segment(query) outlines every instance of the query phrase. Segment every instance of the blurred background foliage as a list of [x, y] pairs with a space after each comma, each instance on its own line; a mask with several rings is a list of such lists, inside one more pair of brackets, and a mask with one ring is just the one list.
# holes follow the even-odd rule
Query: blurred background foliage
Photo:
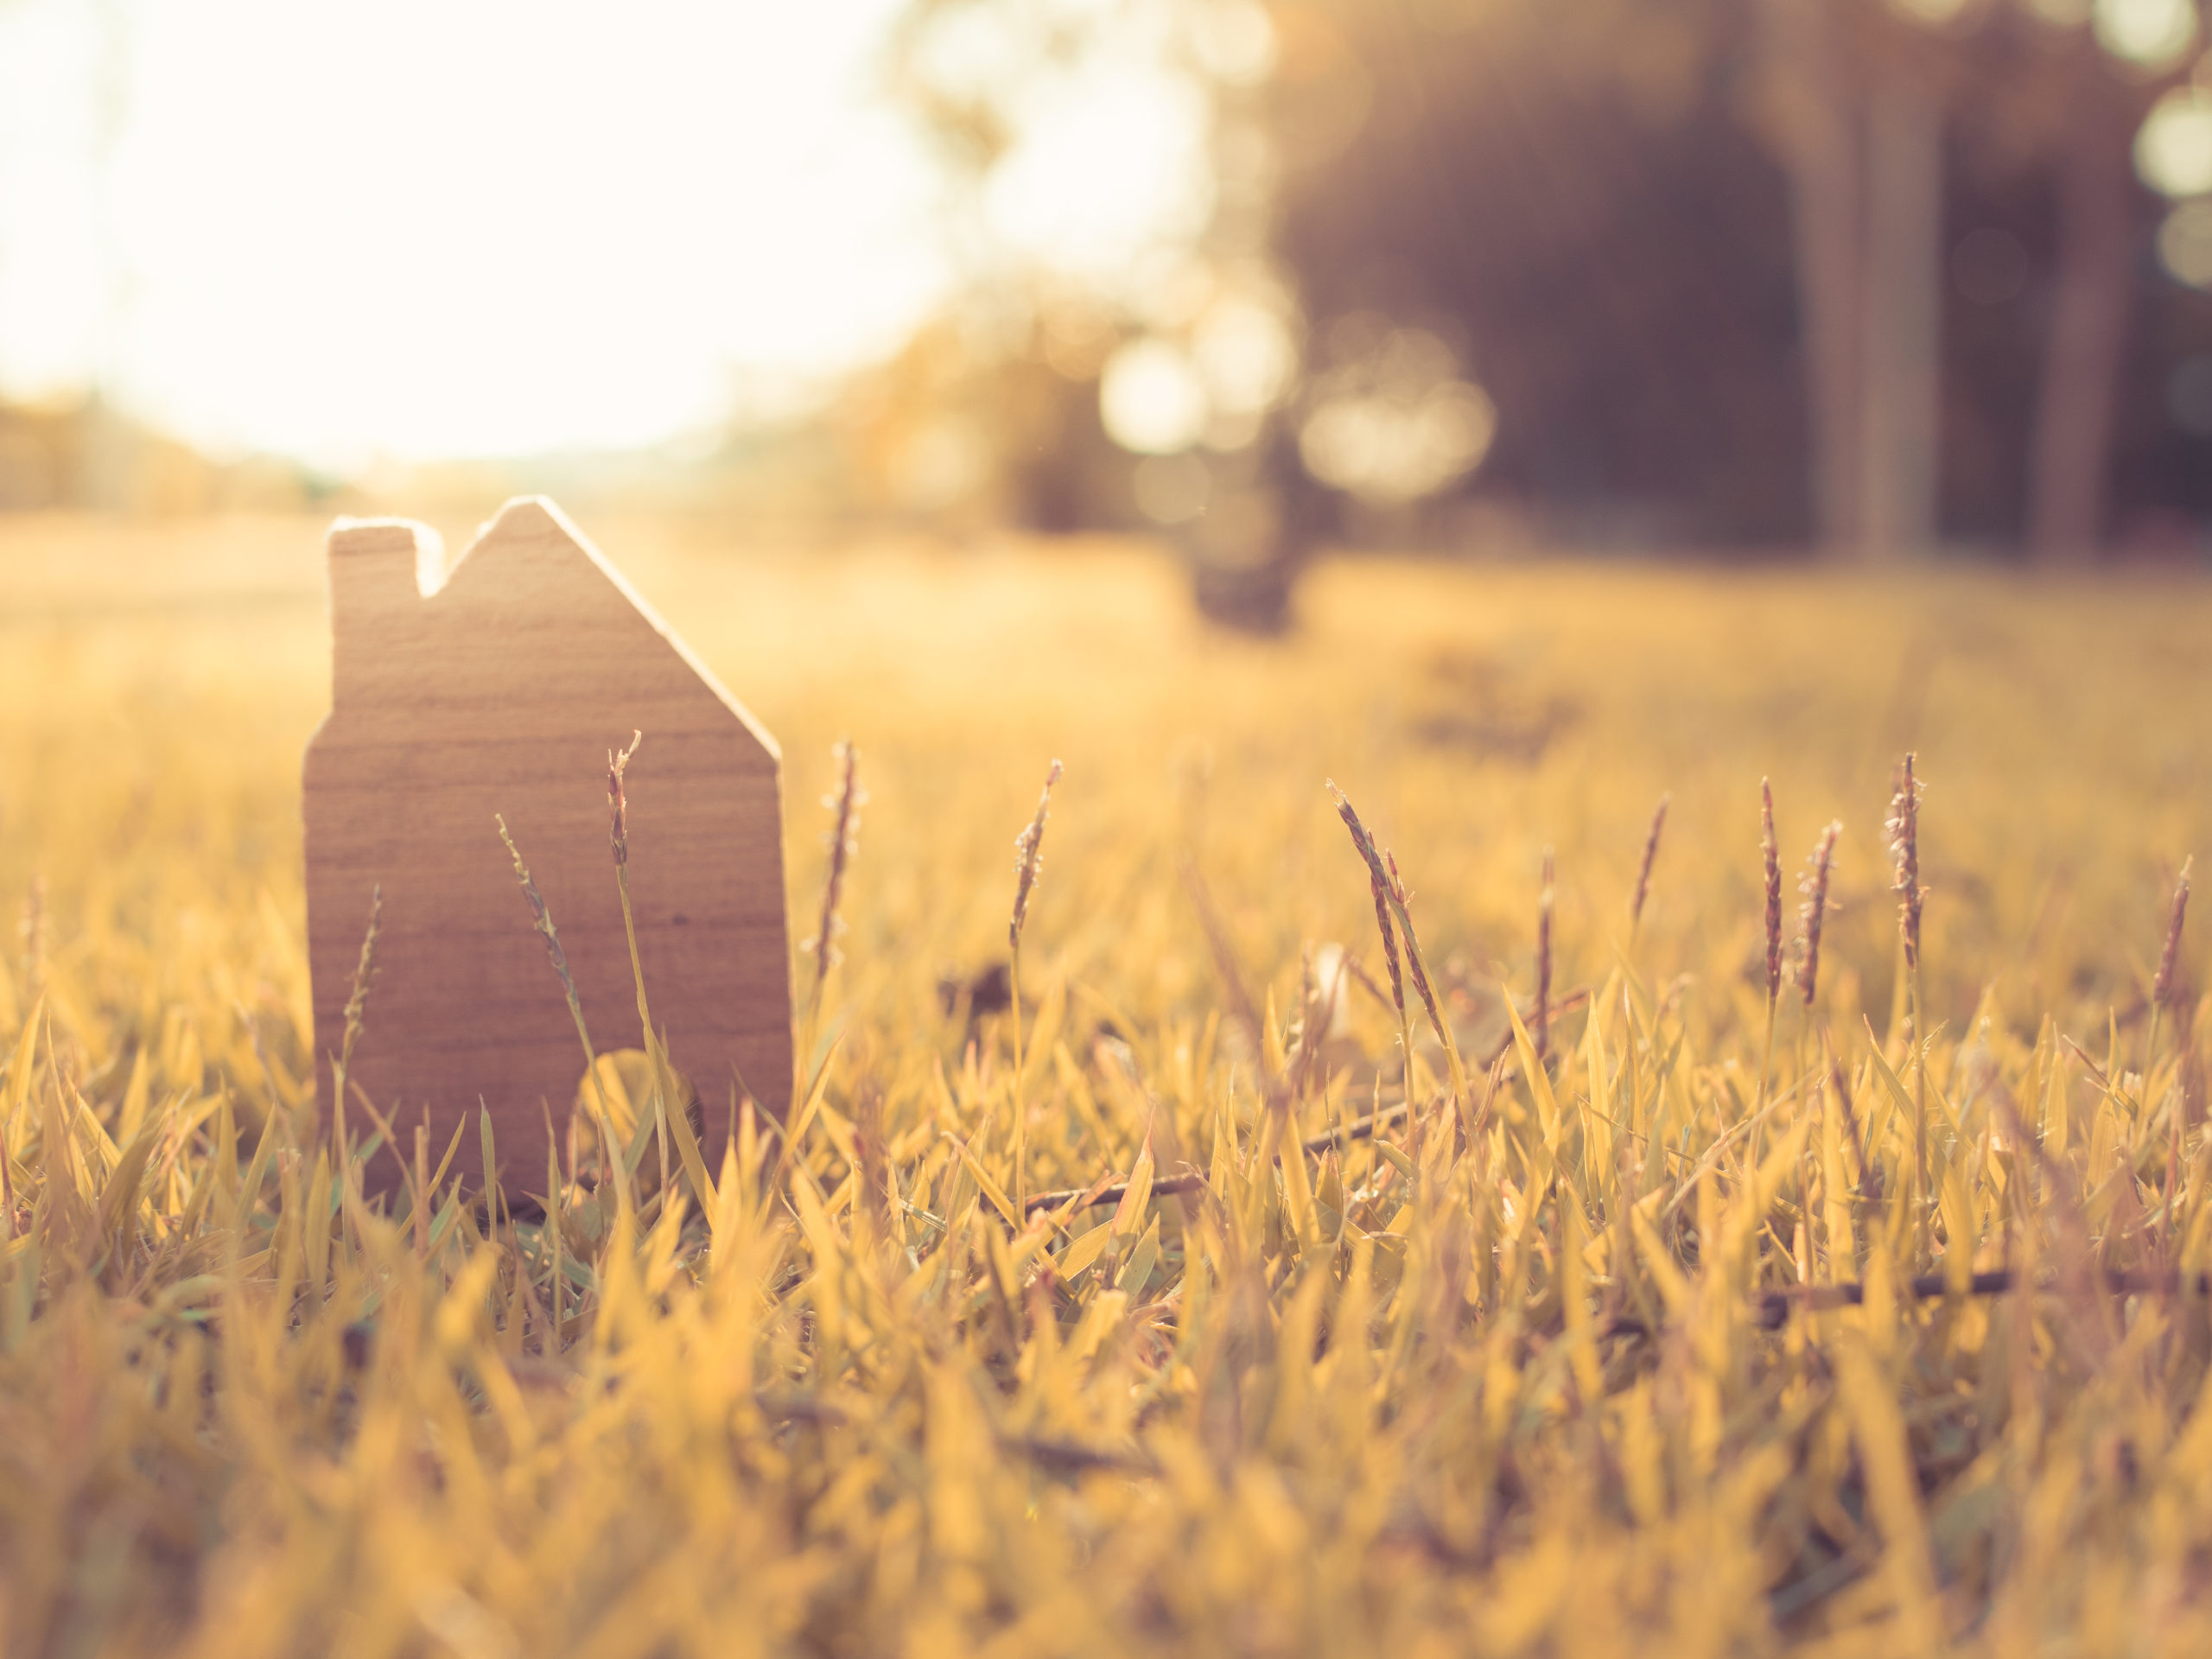
[[[1301, 537], [1448, 540], [1511, 524], [1584, 544], [1810, 543], [1879, 556], [1953, 542], [2018, 546], [2075, 563], [2106, 543], [2193, 549], [2209, 499], [2202, 446], [2212, 428], [2212, 158], [2199, 17], [2186, 1], [1584, 0], [1570, 8], [1484, 0], [1257, 6], [1230, 1], [1187, 10], [1183, 60], [1209, 90], [1217, 203], [1205, 229], [1120, 294], [1027, 295], [1035, 319], [996, 373], [1055, 365], [1086, 416], [1093, 360], [1108, 435], [1148, 458], [1117, 471], [1083, 417], [1018, 467], [1020, 511], [1042, 525], [1128, 510], [1169, 524], [1262, 486]], [[930, 43], [995, 22], [1043, 55], [1085, 48], [988, 0], [944, 0], [917, 9], [908, 39], [915, 100], [988, 182], [1018, 131], [1019, 73], [957, 96]]]
[[[487, 502], [516, 487], [795, 526], [904, 522], [960, 537], [993, 530], [1164, 531], [1238, 605], [1267, 612], [1281, 572], [1322, 543], [1484, 548], [1807, 549], [1877, 560], [1959, 546], [2077, 566], [2119, 553], [2201, 563], [2212, 512], [2212, 60], [2196, 0], [906, 0], [876, 42], [875, 95], [899, 114], [940, 181], [929, 228], [952, 280], [904, 342], [791, 398], [735, 397], [725, 426], [673, 448], [339, 470], [232, 454], [213, 458], [147, 428], [99, 389], [0, 408], [0, 505], [188, 510], [382, 500]], [[1090, 198], [1116, 168], [1165, 181], [1123, 223]]]

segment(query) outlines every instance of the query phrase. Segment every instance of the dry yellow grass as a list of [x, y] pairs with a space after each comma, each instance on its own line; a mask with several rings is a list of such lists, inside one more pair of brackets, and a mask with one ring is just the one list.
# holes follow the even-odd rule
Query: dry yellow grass
[[[667, 524], [590, 526], [786, 746], [794, 916], [818, 914], [835, 739], [857, 742], [868, 800], [811, 1065], [823, 1084], [791, 1147], [766, 1128], [631, 1211], [561, 1176], [524, 1182], [519, 1220], [449, 1192], [380, 1217], [311, 1133], [297, 867], [296, 760], [324, 696], [315, 529], [290, 523], [139, 531], [30, 521], [0, 531], [0, 895], [43, 894], [0, 974], [0, 1640], [10, 1654], [1338, 1653], [2203, 1652], [2212, 1642], [2212, 1331], [2202, 1288], [2109, 1290], [2212, 1269], [2200, 948], [2185, 939], [2171, 1004], [2149, 1017], [2176, 871], [2212, 841], [2212, 591], [1612, 570], [1329, 565], [1303, 594], [1305, 626], [1273, 646], [1203, 633], [1162, 567], [1113, 547], [715, 560]], [[1322, 788], [1333, 776], [1399, 862], [1427, 970], [1469, 1077], [1462, 1098], [1409, 982], [1415, 1112], [1313, 1157], [1294, 1143], [1399, 1103], [1403, 1061], [1367, 872]], [[1758, 784], [1771, 777], [1786, 880], [1833, 817], [1844, 822], [1812, 1007], [1786, 977], [1770, 1032]], [[1051, 757], [1065, 760], [1022, 944], [1021, 1077], [1007, 1015], [948, 1019], [938, 988], [1005, 960], [1014, 842]], [[1906, 1039], [1885, 817], [1903, 750], [1920, 753], [1927, 1043]], [[1551, 1062], [1512, 1046], [1504, 992], [1529, 1010], [1543, 849], [1557, 853]], [[1032, 1192], [1129, 1180], [1122, 1199], [1013, 1227], [1018, 1143]], [[1324, 1018], [1303, 966], [1337, 945], [1374, 981]], [[653, 858], [652, 742], [629, 771], [631, 859]], [[1653, 803], [1674, 796], [1640, 928], [1627, 915]], [[1908, 1294], [1916, 1274], [1958, 1291], [2009, 1267], [2011, 1294]], [[560, 1239], [529, 1212], [556, 1185]]]

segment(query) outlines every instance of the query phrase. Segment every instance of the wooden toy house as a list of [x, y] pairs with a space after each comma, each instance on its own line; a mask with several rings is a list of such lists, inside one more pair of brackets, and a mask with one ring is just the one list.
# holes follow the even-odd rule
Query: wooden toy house
[[[339, 520], [327, 544], [334, 645], [332, 711], [307, 748], [304, 782], [305, 856], [319, 1096], [325, 1126], [373, 893], [382, 892], [373, 976], [348, 1077], [348, 1128], [367, 1130], [356, 1089], [396, 1124], [411, 1156], [411, 1127], [429, 1117], [433, 1160], [467, 1117], [455, 1166], [480, 1176], [476, 1108], [488, 1109], [509, 1190], [543, 1185], [547, 1113], [563, 1125], [584, 1075], [582, 1052], [564, 992], [494, 823], [503, 816], [556, 925], [594, 1046], [601, 1053], [644, 1046], [609, 838], [608, 753], [645, 734], [627, 772], [629, 879], [643, 977], [673, 1063], [698, 1092], [713, 1163], [739, 1092], [780, 1115], [791, 1089], [792, 1058], [778, 746], [550, 501], [513, 500], [448, 569], [434, 532], [401, 520]], [[372, 1184], [391, 1185], [398, 1166], [380, 1155]]]

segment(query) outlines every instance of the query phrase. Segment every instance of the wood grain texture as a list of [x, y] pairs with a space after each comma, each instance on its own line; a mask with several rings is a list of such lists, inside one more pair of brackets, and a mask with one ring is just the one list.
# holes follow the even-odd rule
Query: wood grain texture
[[[504, 1179], [510, 1187], [543, 1185], [546, 1105], [563, 1125], [584, 1068], [565, 997], [494, 826], [503, 814], [556, 924], [597, 1050], [643, 1046], [609, 838], [607, 756], [641, 730], [645, 741], [626, 772], [631, 893], [651, 1013], [705, 1108], [710, 1162], [716, 1160], [738, 1081], [769, 1111], [785, 1110], [793, 1077], [778, 747], [550, 501], [512, 501], [448, 572], [432, 532], [399, 520], [338, 521], [327, 539], [334, 666], [332, 711], [306, 751], [303, 791], [308, 928], [321, 1110], [329, 1124], [333, 1068], [374, 890], [384, 895], [372, 989], [350, 1075], [409, 1139], [428, 1112], [434, 1160], [480, 1100], [491, 1113]], [[473, 1183], [481, 1175], [478, 1135], [470, 1130], [454, 1161]], [[398, 1166], [380, 1154], [370, 1180], [388, 1188]]]

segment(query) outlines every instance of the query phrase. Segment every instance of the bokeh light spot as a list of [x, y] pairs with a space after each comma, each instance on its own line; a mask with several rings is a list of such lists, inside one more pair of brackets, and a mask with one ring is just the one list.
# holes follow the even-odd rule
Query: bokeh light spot
[[1100, 384], [1100, 416], [1109, 436], [1123, 448], [1146, 454], [1173, 454], [1192, 448], [1205, 429], [1210, 410], [1206, 391], [1189, 358], [1173, 344], [1154, 337], [1124, 344], [1107, 362]]
[[1299, 436], [1300, 458], [1312, 476], [1373, 506], [1402, 505], [1434, 493], [1478, 467], [1495, 439], [1498, 418], [1493, 402], [1479, 388], [1458, 377], [1455, 356], [1442, 340], [1421, 329], [1400, 328], [1376, 334], [1376, 319], [1343, 319], [1331, 332], [1340, 362], [1319, 379]]
[[2159, 229], [2157, 245], [2161, 262], [2170, 276], [2185, 285], [2212, 291], [2212, 201], [2190, 201], [2181, 204], [2169, 213]]
[[2098, 42], [2114, 55], [2144, 68], [2160, 69], [2177, 62], [2196, 41], [2197, 28], [2196, 9], [2192, 0], [2096, 0], [2092, 13]]
[[2171, 90], [2154, 105], [2136, 137], [2134, 157], [2137, 171], [2145, 183], [2169, 197], [2184, 197], [2212, 192], [2212, 92], [2192, 86]]
[[1215, 305], [1203, 315], [1192, 334], [1192, 355], [1212, 406], [1222, 412], [1241, 415], [1256, 413], [1273, 406], [1289, 386], [1296, 370], [1296, 346], [1286, 325], [1270, 309], [1249, 301], [1231, 299]]

